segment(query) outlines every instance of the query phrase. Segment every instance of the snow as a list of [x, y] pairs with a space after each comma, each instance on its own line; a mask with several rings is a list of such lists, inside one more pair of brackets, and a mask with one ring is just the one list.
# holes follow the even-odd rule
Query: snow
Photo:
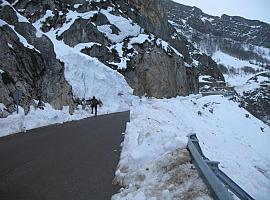
[[[15, 11], [19, 22], [24, 22], [29, 23], [29, 21], [23, 16], [18, 13], [12, 6], [11, 4], [10, 6], [10, 3], [6, 1], [1, 2], [3, 3], [0, 2], [1, 3], [1, 7], [8, 6], [9, 6]], [[14, 2], [13, 4], [14, 6], [16, 2]]]
[[120, 59], [120, 62], [119, 63], [111, 62], [109, 63], [117, 66], [119, 67], [116, 69], [126, 69], [127, 67], [127, 61], [130, 61], [130, 58], [134, 56], [135, 54], [136, 53], [130, 54], [132, 53], [127, 54], [126, 58], [123, 54], [124, 54], [123, 50], [124, 46], [124, 42], [120, 42], [122, 43], [117, 43], [114, 45], [113, 45], [109, 48], [111, 52], [114, 48], [117, 52]]
[[[125, 106], [128, 110], [129, 100], [132, 96], [132, 89], [128, 85], [122, 75], [104, 65], [99, 61], [95, 58], [92, 58], [86, 55], [81, 54], [70, 51], [63, 54], [58, 54], [63, 62], [65, 63], [65, 76], [66, 80], [70, 83], [73, 89], [74, 95], [80, 98], [90, 99], [92, 96], [96, 96], [102, 100], [104, 105], [108, 105], [108, 110], [115, 111], [120, 111]], [[115, 87], [110, 87], [113, 85]], [[122, 94], [121, 96], [118, 94]]]
[[102, 45], [100, 44], [95, 42], [92, 42], [88, 43], [84, 43], [76, 44], [78, 45], [74, 46], [74, 49], [77, 49], [75, 50], [80, 51], [85, 48], [90, 48], [95, 45], [100, 46]]
[[5, 21], [0, 19], [0, 27], [5, 26], [3, 25], [8, 25]]
[[[73, 48], [67, 45], [62, 41], [58, 41], [55, 37], [55, 30], [52, 30], [45, 34], [51, 39], [54, 44], [54, 48], [57, 58], [65, 63], [65, 73], [64, 71], [65, 78], [69, 83], [72, 86], [74, 95], [76, 97], [88, 99], [94, 96], [102, 100], [104, 106], [103, 109], [105, 113], [110, 113], [120, 111], [128, 110], [132, 99], [136, 97], [132, 96], [133, 90], [129, 86], [122, 75], [116, 71], [113, 70], [103, 64], [97, 59], [84, 54], [80, 52], [81, 48], [85, 47], [85, 46], [89, 47], [98, 43], [82, 43], [78, 45]], [[115, 87], [110, 87], [113, 85]]]
[[[246, 81], [242, 86], [237, 88], [239, 90], [237, 90], [239, 94], [243, 95], [244, 92], [248, 92], [253, 91], [261, 87], [261, 84], [268, 83], [269, 86], [270, 80], [268, 77], [262, 76], [259, 74], [261, 73], [257, 74]], [[256, 77], [256, 79], [253, 78]]]
[[0, 74], [4, 73], [4, 72], [1, 68], [0, 70]]
[[112, 51], [112, 49], [115, 49], [117, 52], [120, 59], [120, 61], [119, 63], [111, 62], [109, 63], [118, 66], [117, 70], [118, 69], [126, 69], [127, 67], [127, 62], [131, 60], [131, 58], [135, 56], [138, 52], [134, 49], [133, 45], [136, 44], [142, 44], [146, 41], [151, 41], [151, 40], [155, 39], [153, 38], [150, 40], [150, 36], [146, 34], [140, 34], [137, 36], [129, 38], [129, 40], [127, 48], [129, 49], [133, 49], [135, 51], [132, 53], [128, 53], [125, 58], [123, 50], [124, 46], [124, 42], [118, 43], [115, 44], [110, 47], [110, 51]]
[[46, 22], [46, 19], [50, 17], [53, 17], [54, 15], [52, 11], [50, 10], [46, 10], [46, 11], [45, 15], [34, 23], [33, 22], [33, 26], [37, 27], [41, 27], [44, 22]]
[[200, 18], [203, 22], [207, 21], [211, 22], [214, 21], [214, 18], [209, 17], [211, 18], [206, 17], [202, 17]]
[[200, 75], [199, 78], [199, 82], [202, 83], [212, 83], [212, 82], [204, 80], [205, 79], [213, 79], [212, 76], [208, 75]]
[[7, 5], [10, 5], [9, 2], [8, 2], [4, 0], [0, 1], [1, 8], [2, 7], [3, 7]]
[[129, 49], [133, 48], [132, 45], [135, 44], [142, 44], [146, 42], [146, 41], [150, 41], [149, 37], [151, 37], [147, 34], [139, 34], [138, 36], [134, 37], [131, 38], [129, 42], [128, 47]]
[[19, 22], [27, 23], [31, 23], [27, 20], [27, 18], [18, 13], [14, 8], [14, 12], [15, 11]]
[[[80, 109], [76, 110], [74, 114], [70, 115], [68, 111], [69, 111], [68, 107], [65, 107], [61, 110], [56, 110], [51, 107], [52, 106], [47, 103], [46, 102], [44, 109], [44, 110], [39, 109], [32, 106], [31, 105], [30, 111], [26, 116], [22, 107], [19, 107], [19, 111], [18, 115], [15, 111], [12, 115], [10, 115], [6, 118], [0, 119], [0, 137], [19, 132], [24, 132], [31, 129], [49, 125], [51, 124], [62, 123], [68, 121], [78, 120], [84, 118], [92, 116], [89, 111]], [[0, 103], [0, 109], [3, 104]]]
[[[81, 18], [85, 19], [89, 19], [94, 16], [95, 13], [97, 13], [97, 11], [92, 11], [81, 13], [79, 13], [75, 11], [70, 11], [70, 9], [66, 16], [66, 21], [61, 28], [59, 28], [55, 30], [53, 30], [54, 34], [58, 35], [59, 36], [64, 32], [70, 28], [73, 23], [74, 23], [76, 19]], [[34, 23], [33, 24], [36, 28], [37, 29], [40, 31], [40, 29], [47, 18], [52, 17], [54, 16], [53, 11], [49, 10], [47, 10], [45, 15], [42, 18], [38, 20]]]
[[[72, 48], [66, 45], [61, 41], [56, 40], [56, 35], [60, 35], [70, 27], [78, 17], [90, 19], [97, 11], [78, 13], [70, 10], [67, 15], [67, 22], [60, 28], [45, 33], [53, 42], [56, 55], [65, 65], [65, 78], [72, 87], [75, 97], [90, 99], [93, 95], [102, 100], [104, 106], [100, 108], [99, 114], [103, 114], [131, 109], [131, 122], [127, 124], [121, 157], [116, 173], [116, 177], [126, 188], [121, 189], [119, 193], [113, 196], [112, 200], [144, 200], [173, 199], [174, 195], [184, 194], [191, 188], [197, 191], [204, 191], [205, 187], [200, 178], [194, 174], [190, 175], [193, 166], [185, 155], [187, 140], [187, 134], [196, 133], [199, 139], [204, 153], [209, 159], [219, 161], [221, 169], [256, 199], [266, 200], [270, 191], [270, 155], [269, 151], [270, 139], [270, 128], [242, 108], [236, 103], [221, 96], [215, 96], [201, 97], [200, 95], [167, 99], [138, 98], [132, 95], [132, 90], [120, 73], [109, 68], [96, 59], [79, 52], [86, 47], [90, 48], [99, 43], [81, 43]], [[19, 114], [14, 113], [6, 118], [0, 119], [0, 137], [6, 135], [56, 123], [62, 123], [68, 121], [77, 120], [92, 116], [89, 111], [78, 107], [73, 115], [69, 114], [67, 106], [58, 111], [46, 102], [44, 110], [32, 107], [26, 116], [21, 107]], [[100, 11], [108, 18], [110, 23], [115, 25], [120, 31], [120, 35], [112, 34], [111, 25], [98, 26], [98, 30], [104, 33], [114, 43], [109, 50], [116, 49], [121, 59], [121, 63], [116, 63], [120, 69], [126, 67], [126, 63], [133, 55], [123, 56], [124, 39], [129, 37], [128, 49], [133, 48], [132, 44], [141, 44], [147, 41], [154, 41], [153, 35], [141, 34], [142, 29], [129, 19], [111, 14], [109, 9]], [[247, 61], [243, 61], [221, 52], [216, 52], [213, 57], [220, 63], [238, 68], [245, 66], [254, 66]], [[43, 34], [40, 28], [47, 18], [53, 16], [53, 12], [48, 10], [44, 16], [34, 24], [37, 29], [37, 36]], [[165, 41], [157, 38], [156, 43], [167, 52], [174, 51], [178, 56], [183, 56]], [[236, 77], [232, 77], [228, 75], [225, 79], [233, 85], [244, 83], [250, 77], [245, 76], [240, 80]], [[13, 27], [9, 25], [19, 37], [21, 42], [29, 48], [34, 48], [26, 39], [17, 33]], [[178, 176], [178, 165], [183, 172], [182, 181], [172, 181], [173, 178]], [[200, 193], [199, 199], [211, 199], [206, 193]], [[0, 19], [0, 26], [8, 24]], [[6, 107], [0, 102], [0, 111]]]
[[237, 69], [242, 68], [246, 66], [253, 67], [251, 68], [257, 69], [261, 69], [260, 67], [254, 64], [252, 64], [248, 61], [244, 60], [241, 60], [235, 57], [229, 55], [220, 51], [216, 51], [211, 58], [219, 64], [222, 64], [226, 66], [226, 67], [230, 67], [237, 68]]
[[171, 49], [174, 53], [182, 58], [184, 58], [184, 56], [178, 51], [176, 49], [169, 45], [169, 43], [159, 38], [160, 39], [157, 39], [156, 43], [157, 45], [162, 47], [168, 54]]
[[106, 25], [98, 26], [98, 30], [103, 33], [108, 37], [108, 39], [115, 43], [119, 43], [123, 41], [126, 38], [132, 36], [137, 36], [139, 35], [141, 31], [141, 27], [134, 23], [132, 23], [132, 21], [125, 18], [121, 16], [117, 16], [110, 13], [110, 9], [107, 10], [102, 9], [100, 12], [106, 16], [110, 23], [111, 24], [115, 25], [120, 31], [119, 35], [113, 34], [111, 29], [111, 25]]
[[[0, 112], [1, 112], [5, 109], [6, 109], [5, 105], [2, 103], [0, 103]], [[0, 74], [4, 72], [1, 72], [3, 70], [0, 69]]]
[[59, 36], [64, 32], [70, 28], [73, 23], [74, 23], [76, 19], [80, 18], [85, 19], [89, 19], [94, 16], [95, 13], [97, 13], [97, 11], [90, 11], [82, 13], [79, 13], [75, 11], [69, 11], [66, 16], [66, 21], [61, 28], [57, 31], [57, 35]]
[[[262, 76], [258, 75], [261, 73], [255, 74], [249, 74], [241, 73], [239, 74], [224, 74], [224, 77], [229, 86], [234, 86], [234, 88], [238, 94], [243, 95], [244, 92], [251, 91], [256, 89], [259, 88], [261, 83], [264, 82], [270, 81], [269, 78]], [[253, 80], [249, 80], [255, 76], [257, 77], [257, 81]], [[260, 72], [263, 73], [265, 72]]]
[[[143, 99], [132, 103], [131, 114], [131, 122], [127, 124], [124, 143], [120, 161], [116, 173], [116, 177], [128, 187], [120, 191], [113, 199], [133, 199], [134, 195], [139, 192], [143, 192], [147, 199], [151, 197], [155, 194], [149, 192], [149, 186], [157, 184], [155, 179], [161, 175], [156, 171], [151, 171], [151, 179], [145, 173], [143, 174], [147, 177], [145, 181], [137, 181], [142, 173], [141, 171], [149, 166], [156, 168], [161, 158], [171, 152], [175, 151], [177, 148], [184, 149], [187, 143], [187, 135], [191, 133], [196, 133], [199, 139], [204, 154], [211, 160], [219, 161], [221, 169], [256, 199], [266, 200], [270, 191], [270, 155], [269, 151], [270, 139], [270, 128], [249, 113], [244, 109], [239, 107], [238, 104], [221, 96], [214, 96], [202, 97], [198, 95], [197, 96], [179, 97], [172, 99]], [[136, 181], [137, 187], [128, 186]], [[174, 189], [169, 192], [174, 194]], [[158, 188], [161, 190], [165, 188]], [[204, 197], [201, 199], [208, 199]], [[201, 115], [197, 112], [200, 111]]]
[[13, 46], [9, 43], [8, 42], [8, 47], [13, 49]]
[[[45, 34], [50, 38], [54, 45], [54, 48], [57, 58], [64, 62], [65, 66], [65, 70], [64, 74], [66, 79], [72, 87], [75, 98], [76, 97], [88, 99], [95, 96], [103, 102], [103, 106], [99, 109], [99, 114], [104, 114], [128, 110], [132, 102], [132, 100], [137, 98], [132, 95], [133, 91], [129, 86], [121, 74], [109, 68], [96, 59], [86, 55], [80, 52], [81, 48], [91, 46], [95, 43], [88, 43], [80, 44], [73, 48], [66, 45], [63, 42], [56, 39], [56, 34], [57, 30], [51, 30], [47, 33], [43, 33], [40, 28], [47, 17], [52, 15], [52, 11], [47, 11], [45, 16], [41, 19], [35, 22], [35, 26], [38, 32]], [[56, 110], [52, 108], [52, 106], [46, 103], [46, 106], [44, 110], [36, 109], [32, 107], [30, 112], [25, 116], [22, 108], [20, 108], [20, 113], [18, 114], [14, 113], [6, 118], [0, 120], [0, 136], [2, 136], [34, 128], [56, 123], [62, 123], [67, 121], [78, 120], [86, 117], [90, 117], [89, 111], [85, 111], [80, 108], [76, 110], [73, 115], [69, 114], [68, 108], [63, 108], [63, 110]], [[18, 34], [22, 43], [31, 47], [23, 37]], [[83, 17], [87, 18], [94, 13], [87, 12], [88, 17], [85, 16], [85, 12], [78, 15], [84, 15]], [[0, 24], [9, 25], [0, 19]], [[77, 15], [74, 11], [72, 15]], [[62, 31], [65, 29], [57, 29]]]
[[74, 7], [76, 9], [80, 8], [78, 7], [84, 4], [74, 4], [73, 8]]
[[262, 47], [249, 44], [247, 45], [248, 44], [243, 44], [243, 48], [247, 51], [251, 51], [261, 56], [265, 59], [269, 61], [270, 61], [270, 49], [268, 48], [266, 48]]

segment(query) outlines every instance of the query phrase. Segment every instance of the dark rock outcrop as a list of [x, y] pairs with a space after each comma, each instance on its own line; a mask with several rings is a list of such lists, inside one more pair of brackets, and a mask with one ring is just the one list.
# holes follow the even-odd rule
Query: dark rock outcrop
[[[224, 81], [224, 78], [217, 65], [210, 57], [204, 54], [195, 54], [192, 52], [197, 51], [192, 44], [187, 41], [183, 36], [176, 32], [172, 25], [168, 23], [167, 15], [164, 9], [167, 3], [162, 0], [155, 1], [131, 0], [120, 0], [117, 1], [126, 12], [128, 16], [134, 20], [138, 24], [149, 32], [153, 33], [164, 40], [168, 42], [184, 56], [184, 61], [190, 64], [195, 60], [199, 62], [198, 71], [201, 75], [209, 75], [213, 77], [217, 81]], [[134, 11], [130, 9], [130, 4], [134, 9]], [[138, 11], [137, 15], [135, 11]]]
[[[43, 34], [41, 38], [36, 36], [36, 30], [30, 23], [18, 21], [16, 13], [10, 6], [4, 6], [0, 12], [0, 19], [4, 20], [7, 24], [0, 27], [0, 69], [5, 72], [0, 75], [0, 92], [1, 90], [0, 102], [4, 103], [9, 112], [13, 112], [15, 108], [14, 107], [13, 93], [15, 89], [19, 89], [23, 91], [23, 96], [20, 104], [27, 112], [33, 99], [40, 99], [53, 105], [56, 109], [60, 109], [65, 105], [69, 105], [72, 110], [73, 108], [72, 91], [70, 86], [64, 78], [64, 67], [58, 59], [57, 61], [52, 42]], [[21, 41], [25, 39], [24, 44]]]
[[63, 33], [59, 38], [59, 39], [63, 39], [65, 43], [72, 47], [80, 43], [96, 42], [97, 43], [105, 45], [108, 45], [109, 43], [105, 36], [100, 32], [98, 30], [96, 26], [91, 23], [89, 23], [89, 20], [83, 19], [77, 19], [68, 30]]
[[174, 54], [170, 56], [162, 52], [163, 50], [159, 48], [148, 44], [144, 44], [143, 48], [135, 47], [138, 53], [132, 60], [129, 64], [129, 68], [135, 70], [128, 70], [124, 72], [126, 79], [133, 89], [135, 94], [140, 96], [144, 95], [149, 96], [153, 96], [158, 98], [169, 97], [173, 97], [179, 95], [187, 95], [194, 92], [194, 93], [198, 92], [196, 80], [196, 74], [192, 69], [188, 73], [184, 63], [184, 61]]

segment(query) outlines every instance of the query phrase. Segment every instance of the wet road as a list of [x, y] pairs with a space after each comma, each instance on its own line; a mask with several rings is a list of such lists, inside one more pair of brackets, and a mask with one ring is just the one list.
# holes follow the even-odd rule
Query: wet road
[[126, 123], [129, 119], [129, 112], [113, 114], [95, 117], [73, 122], [36, 129], [21, 134], [0, 138], [0, 199], [3, 200], [109, 200], [113, 194], [117, 192], [119, 188], [112, 185], [115, 170], [119, 159], [120, 151], [120, 144], [123, 139], [122, 132], [125, 132]]

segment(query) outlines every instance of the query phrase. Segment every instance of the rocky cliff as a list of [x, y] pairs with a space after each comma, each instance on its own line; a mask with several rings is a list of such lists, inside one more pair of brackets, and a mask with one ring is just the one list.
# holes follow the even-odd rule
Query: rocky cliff
[[[41, 29], [45, 32], [52, 30], [60, 30], [55, 32], [58, 39], [73, 47], [81, 46], [81, 52], [93, 57], [97, 58], [106, 65], [124, 74], [127, 80], [134, 89], [135, 95], [142, 95], [146, 94], [150, 96], [161, 97], [170, 97], [178, 95], [185, 95], [198, 91], [197, 85], [189, 86], [187, 79], [195, 81], [189, 81], [189, 83], [196, 84], [196, 73], [197, 69], [193, 67], [194, 73], [188, 73], [185, 67], [189, 65], [185, 60], [190, 60], [187, 46], [182, 41], [178, 41], [183, 48], [175, 49], [186, 56], [181, 57], [174, 52], [171, 54], [162, 48], [162, 45], [157, 44], [158, 38], [169, 39], [174, 29], [167, 21], [165, 14], [162, 10], [160, 2], [149, 1], [130, 1], [122, 0], [120, 1], [107, 1], [99, 2], [73, 1], [68, 4], [65, 0], [56, 2], [50, 1], [35, 2], [19, 1], [15, 7], [33, 23], [44, 16], [46, 12], [51, 11], [51, 15], [46, 18], [42, 25]], [[137, 42], [132, 43], [136, 37], [138, 40], [140, 34], [144, 36], [147, 34], [149, 39], [140, 42], [134, 47]], [[74, 19], [69, 18], [74, 11], [80, 16]], [[62, 31], [64, 26], [68, 24], [70, 19], [72, 22], [66, 30]], [[151, 75], [144, 75], [149, 68], [151, 65]], [[126, 34], [126, 29], [130, 29], [131, 33]], [[159, 88], [161, 83], [165, 89]], [[126, 20], [133, 21], [131, 24]], [[108, 35], [107, 28], [110, 33]], [[146, 54], [148, 56], [141, 56]], [[162, 56], [155, 56], [158, 54]], [[167, 76], [163, 77], [165, 73]]]
[[[2, 76], [11, 78], [9, 85], [5, 83], [1, 84], [5, 94], [1, 100], [8, 108], [9, 113], [14, 110], [13, 101], [11, 93], [16, 87], [22, 89], [25, 94], [22, 104], [28, 108], [33, 99], [41, 99], [54, 105], [55, 108], [60, 108], [64, 105], [73, 105], [71, 88], [64, 76], [65, 64], [57, 60], [54, 50], [55, 40], [62, 41], [67, 45], [91, 57], [97, 58], [100, 62], [124, 75], [128, 83], [134, 90], [134, 94], [140, 96], [145, 95], [159, 98], [168, 97], [174, 97], [178, 95], [186, 95], [198, 92], [198, 75], [210, 75], [214, 81], [224, 81], [224, 78], [217, 65], [209, 56], [200, 52], [182, 35], [176, 32], [174, 28], [168, 21], [162, 1], [122, 0], [89, 1], [77, 0], [73, 1], [63, 0], [56, 1], [48, 0], [40, 1], [30, 0], [19, 0], [10, 5], [5, 0], [2, 5], [0, 19], [2, 20], [1, 31], [5, 31], [1, 38], [5, 44], [1, 53], [1, 62], [7, 53], [14, 64], [11, 66], [6, 63], [1, 66]], [[21, 43], [19, 34], [27, 44]], [[26, 17], [20, 22], [22, 16]], [[17, 40], [16, 44], [11, 40]]]
[[64, 65], [58, 60], [57, 60], [53, 49], [53, 45], [49, 38], [44, 35], [37, 35], [36, 29], [21, 16], [18, 16], [13, 8], [8, 5], [3, 5], [0, 9], [0, 67], [1, 71], [0, 76], [0, 102], [4, 104], [7, 108], [6, 112], [2, 115], [6, 116], [15, 109], [14, 105], [13, 94], [16, 89], [22, 90], [24, 95], [22, 97], [20, 104], [27, 112], [29, 109], [29, 105], [33, 105], [35, 104], [33, 100], [41, 100], [49, 103], [57, 109], [61, 109], [63, 105], [69, 105], [71, 109], [73, 107], [72, 92], [71, 86], [67, 82], [64, 77]]

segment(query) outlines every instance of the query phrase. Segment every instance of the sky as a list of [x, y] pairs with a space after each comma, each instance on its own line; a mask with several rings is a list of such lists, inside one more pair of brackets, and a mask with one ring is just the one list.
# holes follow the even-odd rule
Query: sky
[[223, 14], [225, 14], [233, 16], [240, 16], [244, 17], [248, 19], [255, 19], [266, 22], [270, 25], [270, 0], [224, 0], [220, 1], [216, 0], [172, 0], [174, 1], [183, 4], [193, 6], [195, 6], [199, 8], [204, 12], [211, 15], [220, 16]]

